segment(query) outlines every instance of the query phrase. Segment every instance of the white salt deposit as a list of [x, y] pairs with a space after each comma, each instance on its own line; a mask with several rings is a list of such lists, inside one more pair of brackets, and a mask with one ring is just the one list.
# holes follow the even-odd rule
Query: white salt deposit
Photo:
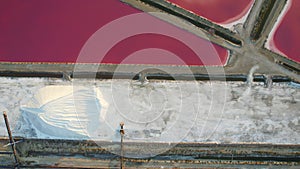
[[[93, 132], [93, 130], [97, 129], [97, 125], [104, 119], [105, 114], [107, 110], [107, 104], [103, 98], [100, 91], [96, 89], [92, 89], [85, 87], [77, 87], [74, 90], [72, 86], [46, 86], [37, 91], [36, 95], [25, 105], [21, 106], [21, 111], [26, 119], [30, 119], [32, 125], [40, 135], [46, 134], [53, 137], [80, 138], [84, 138], [89, 132]], [[76, 98], [76, 103], [76, 107], [74, 98]]]
[[[119, 140], [119, 124], [122, 120], [125, 124], [125, 139], [133, 141], [160, 141], [175, 142], [181, 141], [188, 142], [255, 142], [278, 143], [300, 143], [300, 137], [300, 89], [295, 84], [275, 85], [269, 89], [258, 83], [253, 83], [250, 92], [246, 94], [248, 87], [247, 83], [237, 82], [202, 82], [180, 81], [150, 81], [142, 86], [138, 81], [122, 80], [81, 80], [77, 83], [53, 79], [25, 78], [0, 78], [0, 91], [2, 98], [0, 102], [1, 111], [7, 110], [14, 136], [39, 138], [88, 139], [106, 140], [110, 141]], [[6, 135], [4, 122], [0, 119], [0, 135]]]

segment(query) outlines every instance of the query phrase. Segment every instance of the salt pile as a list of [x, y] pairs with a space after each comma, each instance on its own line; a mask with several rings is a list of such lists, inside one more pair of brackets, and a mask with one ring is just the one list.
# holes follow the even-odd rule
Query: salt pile
[[[26, 119], [29, 119], [36, 131], [38, 131], [40, 136], [44, 134], [54, 137], [79, 138], [85, 138], [89, 132], [93, 132], [97, 127], [96, 125], [100, 123], [103, 119], [107, 110], [107, 104], [100, 94], [102, 93], [98, 90], [85, 87], [76, 88], [74, 91], [72, 86], [47, 86], [37, 91], [37, 93], [31, 101], [21, 107], [21, 111], [23, 112]], [[75, 107], [75, 101], [77, 105]], [[76, 98], [76, 101], [73, 99]]]

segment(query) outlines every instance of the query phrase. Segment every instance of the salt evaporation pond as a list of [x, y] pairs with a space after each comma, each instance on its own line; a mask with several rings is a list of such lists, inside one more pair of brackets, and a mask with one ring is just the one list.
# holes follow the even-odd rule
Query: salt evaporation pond
[[300, 63], [300, 52], [298, 48], [299, 48], [300, 44], [299, 40], [300, 38], [300, 34], [299, 30], [300, 24], [299, 20], [300, 16], [300, 11], [299, 13], [300, 5], [300, 1], [296, 0], [289, 0], [286, 5], [286, 9], [283, 13], [282, 17], [277, 21], [277, 23], [272, 31], [268, 40], [267, 47], [268, 48], [275, 52], [282, 54], [287, 57], [295, 61]]
[[[142, 12], [117, 0], [52, 0], [48, 1], [32, 0], [30, 2], [18, 1], [7, 1], [0, 2], [0, 61], [5, 62], [47, 62], [64, 63], [68, 62], [73, 63], [77, 62], [78, 55], [87, 40], [99, 29], [105, 25], [121, 17], [131, 14]], [[220, 60], [207, 63], [203, 63], [195, 53], [188, 47], [178, 40], [162, 35], [146, 34], [137, 35], [124, 39], [120, 39], [120, 42], [115, 45], [102, 61], [97, 58], [92, 58], [84, 60], [80, 60], [81, 63], [92, 63], [137, 64], [155, 64], [180, 65], [184, 64], [191, 65], [222, 65], [226, 63], [228, 55], [227, 50], [219, 46], [214, 45], [219, 56]], [[123, 62], [123, 59], [133, 52], [150, 48], [157, 48], [172, 52], [178, 56], [184, 62], [178, 62], [172, 55], [165, 52], [160, 53], [158, 57], [154, 57], [150, 54], [140, 53], [133, 59]], [[144, 18], [150, 22], [156, 22], [151, 25], [157, 27], [167, 25], [165, 29], [171, 31], [178, 30], [184, 36], [190, 33], [170, 25], [151, 16]], [[114, 36], [124, 29], [133, 29], [124, 24], [122, 27], [115, 28], [110, 34]], [[198, 48], [205, 50], [210, 43], [199, 38], [195, 44], [204, 44]], [[211, 55], [204, 55], [199, 57], [211, 58]], [[106, 38], [101, 41], [108, 41]]]
[[254, 2], [254, 0], [242, 0], [244, 1], [238, 0], [190, 0], [167, 0], [182, 7], [208, 19], [216, 23], [221, 24], [228, 24], [237, 20], [243, 17], [249, 10], [251, 6]]
[[[126, 80], [109, 80], [81, 81], [75, 86], [73, 82], [44, 78], [0, 78], [0, 91], [2, 98], [0, 102], [1, 111], [7, 110], [14, 136], [34, 138], [95, 139], [110, 141], [119, 140], [118, 133], [120, 121], [124, 121], [126, 133], [125, 139], [129, 141], [165, 141], [176, 142], [180, 141], [187, 142], [219, 142], [223, 143], [252, 142], [281, 143], [285, 144], [290, 143], [298, 144], [300, 140], [300, 114], [299, 110], [300, 102], [300, 88], [295, 85], [290, 85], [286, 83], [275, 85], [271, 88], [265, 88], [261, 83], [254, 83], [250, 89], [244, 82], [215, 82], [163, 81], [151, 81], [143, 86], [139, 82]], [[0, 122], [0, 136], [7, 135], [3, 118]], [[199, 109], [196, 117], [197, 105]]]

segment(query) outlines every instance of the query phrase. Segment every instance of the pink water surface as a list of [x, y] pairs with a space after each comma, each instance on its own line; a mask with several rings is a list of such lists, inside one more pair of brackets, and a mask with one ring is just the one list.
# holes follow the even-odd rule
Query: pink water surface
[[293, 0], [289, 9], [289, 10], [284, 17], [282, 21], [278, 27], [274, 35], [273, 39], [275, 46], [278, 49], [272, 49], [276, 51], [275, 52], [278, 50], [289, 58], [295, 61], [300, 62], [300, 49], [299, 51], [300, 44], [300, 40], [299, 42], [300, 36], [300, 31], [299, 33], [300, 24], [299, 20], [300, 16], [300, 11], [299, 13], [300, 7], [300, 1], [298, 0]]
[[[125, 4], [117, 0], [32, 0], [28, 1], [20, 0], [0, 0], [0, 62], [38, 62], [75, 63], [82, 48], [88, 39], [99, 29], [110, 22], [116, 19], [127, 15], [142, 12]], [[118, 64], [122, 63], [131, 64], [177, 64], [181, 65], [182, 63], [175, 61], [170, 57], [163, 58], [167, 53], [160, 53], [162, 57], [154, 57], [149, 55], [145, 56], [145, 52], [136, 53], [135, 57], [136, 59], [125, 62], [122, 61], [129, 55], [139, 50], [150, 48], [157, 48], [172, 52], [178, 56], [188, 65], [204, 65], [199, 57], [205, 57], [209, 59], [210, 55], [198, 56], [187, 46], [178, 40], [166, 36], [154, 34], [143, 34], [134, 36], [121, 41], [113, 47], [111, 49], [100, 63], [111, 63]], [[220, 61], [205, 62], [205, 65], [219, 65], [225, 64], [228, 54], [227, 50], [214, 44], [215, 48], [220, 57]], [[84, 60], [84, 63], [99, 63], [99, 59], [92, 59]], [[208, 41], [198, 38], [200, 44], [210, 44]], [[179, 29], [184, 35], [188, 33], [173, 26], [169, 29]], [[204, 50], [207, 46], [203, 45], [198, 47]], [[160, 24], [166, 24], [162, 20]]]
[[245, 15], [250, 8], [254, 0], [167, 0], [186, 9], [191, 11], [212, 21], [217, 23], [221, 23], [226, 24], [234, 21], [239, 19]]

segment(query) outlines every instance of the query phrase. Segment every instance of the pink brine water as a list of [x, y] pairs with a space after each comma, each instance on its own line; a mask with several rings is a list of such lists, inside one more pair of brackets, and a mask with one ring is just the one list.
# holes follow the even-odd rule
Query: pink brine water
[[299, 48], [300, 44], [299, 40], [300, 38], [300, 31], [299, 33], [300, 24], [299, 20], [300, 16], [300, 11], [299, 13], [300, 5], [300, 1], [298, 0], [291, 0], [293, 1], [288, 1], [289, 3], [285, 5], [287, 5], [286, 9], [285, 14], [281, 20], [280, 19], [277, 26], [273, 31], [273, 33], [268, 47], [273, 51], [280, 53], [291, 59], [300, 63], [300, 52], [298, 48]]
[[[28, 2], [21, 0], [1, 0], [0, 5], [0, 62], [36, 62], [75, 63], [82, 48], [89, 38], [98, 30], [107, 24], [117, 19], [130, 14], [142, 12], [125, 4], [117, 0], [32, 0]], [[84, 60], [85, 63], [111, 63], [118, 64], [122, 63], [129, 64], [153, 64], [180, 65], [184, 64], [193, 65], [205, 65], [199, 57], [204, 57], [209, 58], [209, 55], [197, 56], [192, 50], [177, 39], [155, 34], [143, 34], [130, 37], [121, 41], [110, 50], [102, 61], [92, 58]], [[206, 63], [206, 65], [220, 65], [225, 64], [228, 56], [227, 50], [219, 46], [214, 45], [220, 60]], [[205, 50], [211, 43], [198, 37], [199, 44], [205, 44], [198, 47]], [[161, 50], [154, 50], [155, 57], [149, 55], [149, 52], [142, 51], [149, 48], [163, 49]], [[135, 59], [123, 62], [126, 57], [133, 54]], [[179, 29], [184, 35], [189, 33], [174, 26], [169, 29]], [[178, 62], [172, 58], [175, 55], [185, 62]], [[166, 24], [162, 20], [160, 24]], [[152, 20], [157, 19], [152, 16]], [[160, 52], [164, 50], [170, 52]], [[125, 27], [119, 29], [127, 29]]]
[[221, 24], [227, 24], [235, 21], [243, 17], [247, 12], [250, 8], [254, 1], [255, 0], [169, 0], [167, 1], [171, 2], [196, 14], [206, 18], [216, 23]]

